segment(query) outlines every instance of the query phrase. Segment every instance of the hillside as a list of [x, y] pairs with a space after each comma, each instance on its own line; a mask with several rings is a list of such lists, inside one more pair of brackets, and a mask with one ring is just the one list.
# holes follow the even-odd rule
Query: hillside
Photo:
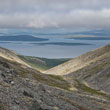
[[0, 41], [45, 41], [50, 40], [45, 38], [40, 38], [29, 35], [14, 35], [16, 36], [12, 35], [13, 36], [9, 35], [11, 36], [0, 36]]
[[47, 74], [63, 75], [70, 74], [68, 73], [74, 72], [89, 65], [93, 62], [97, 61], [99, 58], [105, 54], [109, 55], [110, 49], [110, 45], [107, 45], [107, 46], [99, 48], [95, 50], [91, 51], [76, 58], [74, 58], [71, 60], [69, 60], [69, 61], [55, 67], [44, 72]]
[[[96, 50], [94, 54], [94, 60], [93, 60], [87, 65], [83, 67], [78, 70], [72, 72], [65, 76], [66, 78], [70, 80], [71, 79], [70, 83], [71, 82], [75, 80], [73, 79], [77, 79], [77, 81], [80, 81], [78, 82], [83, 83], [87, 85], [87, 86], [99, 91], [102, 91], [104, 93], [110, 94], [110, 45], [108, 45], [106, 46]], [[100, 56], [97, 54], [100, 53]], [[96, 54], [97, 56], [95, 59]], [[89, 57], [90, 59], [92, 58], [90, 57]]]
[[[97, 91], [90, 88], [88, 89], [94, 91], [94, 94], [92, 94], [88, 91], [84, 92], [81, 88], [86, 86], [81, 86], [84, 84], [78, 82], [78, 76], [77, 78], [76, 76], [77, 80], [73, 80], [78, 84], [74, 84], [72, 81], [73, 76], [70, 75], [74, 73], [72, 73], [67, 76], [51, 75], [43, 74], [40, 72], [20, 62], [20, 63], [15, 59], [13, 61], [5, 57], [4, 58], [5, 54], [1, 56], [0, 57], [0, 110], [110, 110], [110, 104], [109, 95], [105, 93], [97, 92]], [[10, 56], [13, 55], [13, 51], [11, 54], [11, 51], [6, 49], [8, 54], [9, 51]], [[2, 48], [2, 51], [0, 51], [0, 53], [4, 50], [6, 50]], [[13, 58], [15, 57], [19, 58], [16, 55]], [[80, 89], [79, 87], [80, 84]]]
[[64, 58], [58, 59], [53, 59], [41, 58], [37, 57], [27, 56], [19, 55], [20, 58], [31, 66], [38, 70], [42, 72], [56, 66], [65, 62], [71, 59], [67, 58], [69, 59]]
[[30, 66], [18, 57], [16, 53], [15, 53], [11, 50], [10, 50], [0, 47], [0, 57], [2, 57], [8, 60], [17, 62], [18, 63], [25, 65], [30, 67]]
[[104, 94], [109, 94], [110, 96], [110, 45], [106, 45], [106, 46], [99, 48], [95, 50], [89, 52], [85, 54], [71, 60], [65, 63], [51, 69], [46, 71], [47, 75], [48, 74], [62, 75], [65, 79], [66, 80], [70, 83], [76, 88], [81, 90], [83, 92], [88, 92], [92, 94], [101, 94], [105, 96], [107, 96]]

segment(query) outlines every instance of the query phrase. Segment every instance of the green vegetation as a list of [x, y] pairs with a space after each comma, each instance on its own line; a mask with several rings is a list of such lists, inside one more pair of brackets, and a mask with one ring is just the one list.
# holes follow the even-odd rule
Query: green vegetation
[[48, 85], [51, 86], [55, 87], [66, 90], [70, 90], [71, 87], [69, 83], [65, 80], [64, 80], [62, 76], [52, 75], [46, 75], [42, 74], [44, 75], [40, 74], [39, 75], [33, 74], [33, 76], [36, 80], [40, 82]]
[[41, 72], [49, 69], [63, 63], [71, 59], [67, 58], [69, 59], [62, 59], [64, 58], [60, 59], [53, 59], [41, 58], [37, 57], [25, 56], [19, 55], [20, 58], [28, 64], [38, 70], [41, 71]]
[[78, 83], [75, 85], [76, 87], [77, 88], [84, 91], [84, 92], [88, 92], [92, 94], [93, 95], [100, 95], [105, 97], [109, 97], [104, 93], [102, 92], [89, 87], [82, 83], [80, 83], [80, 80], [79, 82], [76, 78], [75, 81]]
[[0, 85], [2, 85], [2, 82], [0, 82]]
[[0, 110], [6, 110], [6, 108], [5, 104], [0, 103]]
[[110, 78], [110, 73], [105, 76], [108, 78]]

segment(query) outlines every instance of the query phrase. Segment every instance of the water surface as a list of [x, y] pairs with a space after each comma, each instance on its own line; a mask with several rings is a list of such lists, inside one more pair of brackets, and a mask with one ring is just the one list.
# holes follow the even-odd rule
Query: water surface
[[[47, 58], [71, 58], [79, 56], [82, 54], [94, 49], [95, 49], [110, 43], [110, 40], [88, 40], [82, 39], [84, 40], [76, 39], [72, 39], [56, 38], [52, 38], [47, 41], [38, 42], [34, 41], [36, 42], [29, 42], [13, 41], [8, 42], [4, 41], [5, 42], [1, 41], [0, 42], [0, 46], [13, 50], [17, 53], [20, 54], [28, 56], [44, 57]], [[45, 45], [41, 44], [43, 43], [47, 45]], [[39, 42], [39, 46], [38, 44]]]

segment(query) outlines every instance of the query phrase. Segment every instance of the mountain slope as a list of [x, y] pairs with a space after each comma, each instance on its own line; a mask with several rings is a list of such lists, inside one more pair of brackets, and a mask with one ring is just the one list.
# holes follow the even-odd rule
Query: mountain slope
[[73, 72], [77, 71], [78, 70], [87, 66], [93, 62], [97, 61], [98, 59], [99, 58], [105, 54], [109, 53], [107, 54], [109, 54], [110, 50], [110, 45], [107, 45], [107, 46], [99, 48], [95, 50], [89, 52], [80, 56], [69, 61], [53, 68], [46, 71], [44, 72], [47, 74], [61, 75], [65, 75], [70, 73]]
[[63, 59], [65, 58], [57, 59], [53, 59], [41, 58], [37, 57], [25, 56], [19, 55], [20, 58], [24, 61], [28, 63], [29, 65], [42, 72], [43, 71], [47, 70], [58, 65], [63, 63], [69, 60], [71, 59], [65, 59], [67, 58]]
[[85, 83], [87, 86], [99, 91], [103, 91], [104, 93], [107, 92], [105, 93], [110, 94], [110, 46], [106, 46], [106, 47], [101, 48], [106, 50], [106, 52], [104, 54], [100, 55], [97, 59], [93, 61], [88, 65], [80, 69], [68, 74], [69, 75], [66, 75], [67, 80], [69, 77], [69, 80], [72, 79], [71, 81], [75, 79], [74, 78], [78, 80], [81, 83]]
[[[110, 100], [106, 97], [100, 94], [98, 94], [96, 95], [82, 92], [80, 89], [74, 91], [73, 88], [71, 91], [73, 84], [68, 81], [65, 80], [62, 76], [50, 75], [43, 74], [36, 70], [25, 65], [26, 66], [21, 66], [24, 64], [14, 61], [10, 60], [2, 56], [0, 58], [0, 110], [110, 110]], [[68, 77], [69, 79], [69, 75], [64, 77]]]
[[30, 67], [37, 69], [39, 71], [43, 71], [51, 68], [58, 65], [63, 63], [69, 60], [70, 59], [52, 59], [40, 58], [36, 57], [26, 56], [18, 55], [11, 50], [0, 47], [0, 57], [2, 57], [8, 60], [14, 61]]
[[106, 45], [106, 46], [99, 48], [95, 50], [89, 52], [79, 57], [73, 59], [67, 62], [56, 67], [46, 71], [47, 74], [50, 74], [63, 75], [65, 79], [66, 80], [70, 83], [75, 87], [78, 89], [82, 90], [82, 92], [88, 92], [94, 94], [101, 94], [105, 96], [105, 94], [106, 94], [110, 95], [110, 45]]
[[2, 57], [8, 60], [18, 62], [19, 63], [30, 67], [30, 66], [18, 57], [17, 54], [10, 50], [0, 47], [0, 57]]

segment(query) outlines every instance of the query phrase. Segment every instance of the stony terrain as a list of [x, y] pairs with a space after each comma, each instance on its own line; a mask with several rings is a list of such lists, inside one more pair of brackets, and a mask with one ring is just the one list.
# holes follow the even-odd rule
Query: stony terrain
[[[102, 75], [106, 75], [104, 74], [106, 71], [107, 77], [108, 79], [109, 70], [109, 66], [104, 66], [102, 67], [106, 69], [103, 69], [99, 72], [91, 70], [90, 72], [92, 72], [93, 76], [89, 77], [88, 78], [85, 74], [87, 68], [87, 71], [90, 67], [88, 66], [90, 65], [84, 66], [86, 68], [80, 68], [84, 70], [75, 71], [67, 75], [62, 76], [58, 75], [43, 74], [36, 70], [34, 70], [31, 66], [31, 68], [23, 63], [19, 62], [15, 60], [10, 60], [1, 56], [0, 59], [0, 110], [110, 110], [110, 104], [109, 89], [102, 89], [102, 85], [106, 88], [108, 83], [109, 86], [109, 80], [105, 81], [105, 83], [103, 80], [101, 81], [102, 78], [101, 74], [104, 70], [105, 71]], [[102, 60], [104, 63], [104, 61], [108, 61], [107, 64], [109, 63], [109, 60], [104, 60], [105, 59], [110, 57], [105, 56], [107, 57], [105, 58], [103, 55], [103, 59], [99, 60], [97, 61], [96, 65]], [[101, 92], [94, 87], [97, 84], [98, 84], [98, 88], [106, 92]], [[109, 46], [106, 46], [105, 49], [107, 48], [106, 52], [107, 51], [108, 51]], [[92, 84], [89, 88], [88, 83]], [[92, 65], [91, 69], [95, 67], [97, 66], [93, 66]], [[90, 74], [88, 70], [87, 75], [89, 75]], [[101, 78], [97, 79], [99, 75], [100, 77]], [[84, 79], [85, 75], [86, 77], [84, 81]], [[97, 83], [100, 83], [102, 84], [100, 85]], [[92, 85], [93, 87], [95, 88], [91, 88]], [[96, 78], [95, 76], [94, 74], [96, 74]], [[20, 60], [18, 57], [17, 58]], [[92, 59], [94, 58], [89, 58]], [[93, 64], [95, 63], [90, 63]], [[94, 81], [92, 80], [95, 79]]]
[[[78, 80], [81, 83], [83, 83], [87, 85], [87, 86], [99, 91], [102, 91], [104, 93], [110, 94], [110, 46], [108, 45], [106, 46], [101, 48], [94, 51], [93, 51], [94, 53], [94, 60], [90, 60], [92, 61], [87, 65], [78, 70], [72, 72], [67, 75], [64, 76], [68, 79], [68, 77], [70, 81], [70, 78], [72, 82], [74, 79], [74, 78]], [[85, 58], [87, 59], [85, 60], [90, 61], [88, 60], [93, 59], [92, 57], [93, 55]], [[96, 56], [98, 57], [95, 58], [95, 56]], [[97, 54], [100, 53], [100, 55]]]

